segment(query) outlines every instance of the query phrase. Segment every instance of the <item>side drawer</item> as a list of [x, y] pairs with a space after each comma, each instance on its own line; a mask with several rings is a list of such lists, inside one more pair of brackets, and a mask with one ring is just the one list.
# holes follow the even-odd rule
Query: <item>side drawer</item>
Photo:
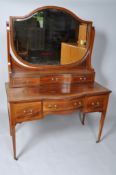
[[82, 75], [76, 76], [72, 76], [72, 83], [88, 83], [93, 81], [94, 79], [94, 75], [90, 74], [91, 75], [87, 74], [89, 75]]
[[16, 122], [20, 122], [32, 120], [38, 119], [42, 118], [41, 102], [28, 102], [26, 103], [17, 103], [13, 104], [13, 108], [15, 120]]
[[93, 96], [85, 97], [84, 106], [84, 111], [87, 112], [99, 112], [103, 111], [105, 107], [105, 103], [106, 97], [105, 95], [101, 95], [97, 96]]

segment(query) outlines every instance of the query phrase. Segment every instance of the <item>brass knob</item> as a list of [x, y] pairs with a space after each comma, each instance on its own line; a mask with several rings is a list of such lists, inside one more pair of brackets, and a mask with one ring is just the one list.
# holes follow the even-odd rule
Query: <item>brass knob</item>
[[82, 105], [81, 101], [78, 102], [79, 106]]
[[98, 100], [97, 103], [98, 106], [100, 104]]
[[56, 109], [59, 107], [55, 104], [54, 107]]
[[94, 102], [91, 103], [93, 107], [95, 104]]
[[52, 76], [52, 81], [54, 81], [54, 78]]
[[34, 111], [31, 109], [28, 111], [31, 113]]
[[74, 105], [77, 106], [77, 102], [75, 102]]
[[56, 82], [58, 79], [59, 78], [55, 78]]

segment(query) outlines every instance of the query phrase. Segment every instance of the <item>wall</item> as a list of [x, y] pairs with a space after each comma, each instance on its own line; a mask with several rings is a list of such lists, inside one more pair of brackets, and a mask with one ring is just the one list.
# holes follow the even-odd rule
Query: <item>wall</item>
[[6, 40], [6, 21], [8, 20], [9, 16], [15, 16], [17, 15], [22, 16], [26, 14], [27, 14], [34, 9], [44, 5], [54, 5], [61, 6], [67, 8], [75, 13], [80, 17], [87, 20], [92, 20], [94, 24], [96, 30], [96, 34], [93, 54], [92, 59], [92, 64], [96, 71], [96, 80], [103, 85], [106, 86], [112, 90], [113, 92], [110, 99], [109, 109], [108, 112], [113, 116], [115, 115], [116, 93], [116, 78], [115, 74], [116, 68], [116, 54], [115, 56], [116, 48], [116, 32], [115, 34], [116, 28], [115, 18], [116, 16], [116, 5], [115, 1], [106, 0], [98, 0], [94, 1], [90, 0], [83, 0], [79, 1], [73, 0], [49, 0], [45, 1], [45, 0], [40, 1], [34, 0], [19, 0], [21, 1], [13, 0], [0, 0], [0, 77], [1, 75], [0, 82], [0, 109], [2, 112], [6, 112], [7, 108], [6, 102], [5, 85], [4, 85], [6, 81], [8, 81], [7, 59]]

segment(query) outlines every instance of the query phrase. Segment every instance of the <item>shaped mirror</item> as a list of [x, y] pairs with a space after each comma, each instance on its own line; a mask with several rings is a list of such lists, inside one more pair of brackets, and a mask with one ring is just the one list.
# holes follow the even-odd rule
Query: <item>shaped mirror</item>
[[19, 19], [15, 18], [12, 20], [13, 34], [13, 42], [15, 50], [22, 59], [29, 63], [39, 65], [62, 65], [69, 64], [80, 61], [83, 58], [87, 51], [89, 44], [89, 43], [91, 24], [86, 22], [82, 22], [72, 15], [61, 9], [48, 8], [37, 12], [31, 16], [26, 18]]

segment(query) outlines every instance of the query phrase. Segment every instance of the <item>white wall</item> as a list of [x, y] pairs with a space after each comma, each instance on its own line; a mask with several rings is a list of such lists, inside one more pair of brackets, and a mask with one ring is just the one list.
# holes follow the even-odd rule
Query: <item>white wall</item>
[[94, 50], [92, 60], [93, 67], [95, 68], [96, 72], [96, 80], [105, 86], [111, 89], [113, 92], [110, 99], [109, 110], [110, 115], [115, 115], [116, 97], [116, 74], [115, 76], [116, 67], [116, 24], [115, 20], [116, 16], [116, 5], [115, 0], [98, 0], [94, 1], [90, 0], [78, 0], [80, 1], [74, 0], [41, 0], [43, 1], [35, 0], [0, 0], [0, 77], [1, 75], [0, 82], [0, 110], [2, 111], [6, 111], [7, 109], [6, 102], [5, 85], [4, 85], [6, 81], [8, 81], [7, 61], [6, 40], [6, 30], [5, 26], [6, 24], [6, 20], [8, 20], [9, 16], [15, 16], [17, 15], [22, 16], [39, 7], [45, 5], [54, 5], [61, 6], [73, 11], [74, 12], [80, 17], [87, 20], [92, 20], [94, 24], [96, 31], [96, 35], [95, 39]]

